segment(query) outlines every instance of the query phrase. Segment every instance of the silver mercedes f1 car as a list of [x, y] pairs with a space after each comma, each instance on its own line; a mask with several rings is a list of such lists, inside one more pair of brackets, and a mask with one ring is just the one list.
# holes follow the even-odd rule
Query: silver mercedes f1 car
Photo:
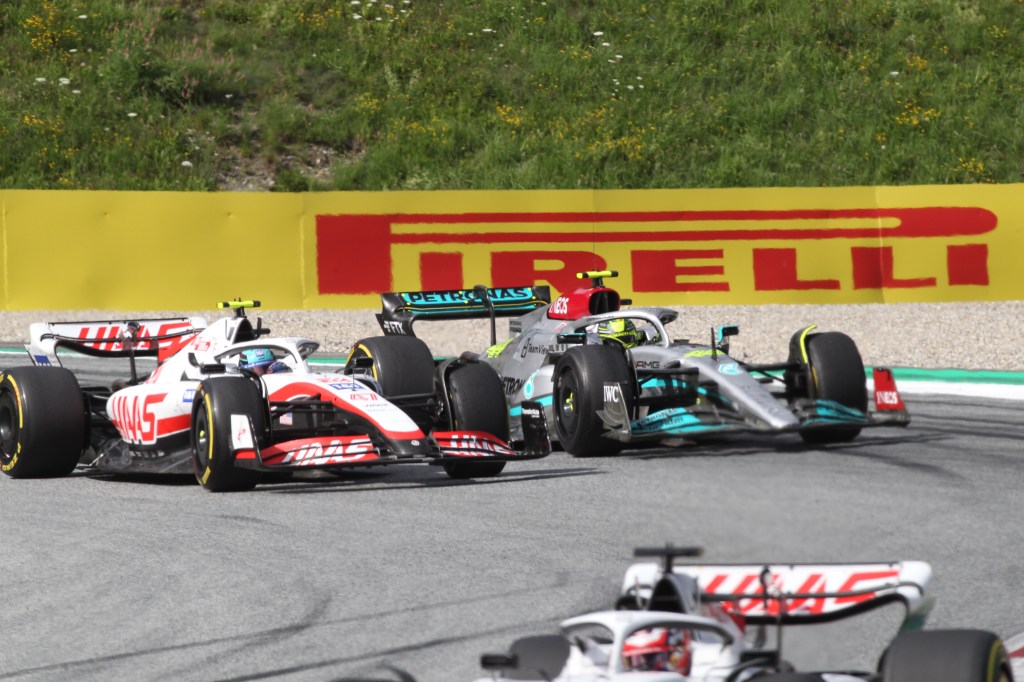
[[[787, 360], [768, 364], [749, 363], [729, 356], [729, 339], [740, 332], [733, 324], [710, 329], [707, 343], [672, 338], [667, 327], [679, 314], [669, 308], [633, 307], [603, 280], [618, 275], [614, 270], [577, 274], [590, 283], [551, 301], [547, 286], [534, 286], [419, 292], [382, 293], [383, 310], [377, 318], [386, 335], [413, 335], [413, 323], [422, 319], [490, 318], [492, 345], [479, 355], [501, 375], [515, 434], [520, 426], [521, 405], [532, 400], [541, 404], [563, 450], [578, 456], [616, 453], [627, 445], [650, 443], [674, 444], [732, 432], [797, 433], [808, 443], [823, 444], [852, 440], [866, 426], [909, 424], [909, 417], [889, 369], [873, 368], [874, 401], [869, 401], [865, 368], [854, 340], [840, 332], [819, 332], [814, 325], [795, 332]], [[496, 342], [495, 317], [511, 317], [508, 340]]]

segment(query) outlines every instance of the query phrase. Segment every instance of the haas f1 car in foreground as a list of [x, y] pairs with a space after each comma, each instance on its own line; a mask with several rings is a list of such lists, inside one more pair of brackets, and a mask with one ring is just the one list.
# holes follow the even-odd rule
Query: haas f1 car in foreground
[[[636, 556], [660, 556], [664, 563], [641, 563], [628, 568], [617, 609], [577, 616], [561, 623], [561, 634], [527, 637], [514, 642], [508, 654], [482, 655], [481, 666], [492, 672], [494, 680], [530, 680], [554, 682], [888, 682], [1012, 682], [1012, 672], [1003, 643], [994, 633], [980, 630], [921, 630], [933, 602], [926, 592], [932, 569], [925, 562], [911, 561], [874, 564], [678, 565], [675, 558], [699, 556], [699, 548], [637, 549]], [[874, 671], [798, 672], [782, 655], [783, 632], [791, 626], [834, 621], [893, 603], [906, 607], [901, 632], [889, 643]]]
[[[454, 478], [496, 476], [508, 461], [544, 457], [550, 450], [541, 409], [535, 405], [523, 430], [523, 450], [517, 451], [510, 442], [507, 406], [499, 378], [488, 364], [452, 359], [436, 364], [425, 344], [418, 339], [377, 337], [357, 341], [342, 373], [313, 373], [306, 361], [319, 344], [303, 338], [269, 338], [259, 319], [254, 327], [245, 314], [246, 307], [259, 306], [259, 301], [221, 303], [237, 312], [208, 326], [201, 318], [154, 319], [123, 322], [38, 323], [31, 325], [28, 349], [34, 364], [0, 372], [0, 469], [11, 477], [66, 476], [81, 463], [105, 472], [194, 473], [203, 487], [216, 492], [254, 488], [263, 473], [408, 463], [440, 464]], [[131, 376], [108, 386], [81, 386], [75, 374], [61, 365], [57, 351], [98, 358], [128, 358]], [[144, 379], [138, 376], [136, 360], [156, 359], [155, 370]]]
[[[605, 271], [578, 273], [589, 285], [564, 294], [551, 304], [547, 286], [398, 293], [382, 293], [383, 310], [377, 317], [386, 335], [412, 335], [415, 320], [491, 317], [492, 346], [481, 355], [502, 377], [515, 435], [524, 403], [540, 402], [563, 450], [575, 455], [613, 454], [628, 444], [676, 442], [731, 432], [797, 433], [808, 442], [818, 444], [849, 441], [868, 425], [906, 425], [910, 420], [889, 369], [874, 368], [874, 409], [869, 409], [865, 368], [854, 341], [840, 332], [817, 332], [812, 325], [793, 334], [787, 361], [769, 364], [748, 363], [730, 356], [728, 339], [739, 331], [737, 326], [720, 326], [710, 331], [709, 344], [671, 338], [665, 326], [679, 315], [674, 309], [646, 307], [621, 308], [630, 302], [602, 282], [618, 273]], [[512, 316], [509, 339], [497, 344], [494, 328], [496, 316]]]

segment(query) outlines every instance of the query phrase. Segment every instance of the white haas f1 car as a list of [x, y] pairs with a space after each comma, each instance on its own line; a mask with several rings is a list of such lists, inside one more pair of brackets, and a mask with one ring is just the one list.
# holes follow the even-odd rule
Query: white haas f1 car
[[[237, 312], [208, 326], [202, 318], [153, 319], [122, 322], [39, 323], [31, 325], [29, 350], [34, 366], [14, 367], [0, 374], [0, 469], [10, 477], [66, 476], [82, 463], [103, 472], [194, 473], [202, 486], [213, 491], [245, 490], [256, 486], [264, 473], [409, 463], [440, 464], [452, 478], [497, 476], [508, 461], [544, 457], [550, 450], [541, 409], [535, 405], [520, 451], [510, 441], [506, 402], [498, 376], [487, 364], [453, 359], [436, 364], [427, 346], [419, 339], [374, 337], [355, 343], [342, 373], [314, 373], [306, 362], [319, 344], [303, 338], [269, 338], [259, 319], [254, 327], [244, 312], [259, 301], [221, 303]], [[129, 358], [131, 377], [116, 380], [113, 386], [81, 386], [75, 374], [61, 365], [58, 351], [99, 358]], [[156, 369], [145, 378], [138, 376], [136, 359], [156, 358]]]
[[[660, 556], [665, 563], [640, 563], [628, 568], [617, 609], [587, 614], [561, 622], [561, 634], [529, 637], [515, 641], [508, 654], [485, 654], [480, 665], [493, 673], [493, 680], [531, 680], [551, 682], [993, 682], [1012, 682], [1013, 676], [1003, 643], [997, 635], [983, 630], [921, 630], [933, 602], [925, 593], [931, 576], [931, 566], [919, 561], [863, 564], [705, 565], [673, 563], [675, 558], [699, 556], [699, 548], [636, 549], [636, 556]], [[875, 671], [797, 672], [782, 654], [783, 631], [789, 627], [837, 620], [894, 603], [905, 606], [905, 617], [899, 632], [883, 653]]]
[[[730, 432], [797, 433], [808, 442], [818, 444], [849, 441], [867, 426], [909, 424], [909, 417], [889, 369], [874, 368], [874, 409], [870, 409], [864, 364], [853, 339], [839, 332], [818, 333], [812, 325], [793, 334], [787, 361], [767, 364], [748, 363], [730, 356], [728, 338], [739, 333], [738, 326], [725, 325], [710, 330], [710, 344], [672, 339], [665, 327], [679, 315], [674, 309], [646, 307], [621, 308], [630, 302], [602, 283], [616, 271], [578, 273], [591, 284], [562, 295], [552, 304], [547, 286], [394, 293], [382, 294], [383, 311], [377, 317], [386, 335], [412, 335], [415, 320], [490, 317], [492, 344], [481, 357], [501, 375], [509, 403], [513, 432], [517, 434], [522, 406], [528, 402], [540, 402], [563, 450], [575, 455], [613, 454], [629, 444], [656, 443], [672, 444]], [[496, 316], [512, 316], [509, 339], [497, 344], [494, 328]]]

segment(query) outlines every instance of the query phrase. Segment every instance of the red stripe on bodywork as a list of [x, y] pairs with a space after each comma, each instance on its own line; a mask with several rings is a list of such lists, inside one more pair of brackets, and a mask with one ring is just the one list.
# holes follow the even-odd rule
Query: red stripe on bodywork
[[157, 438], [159, 438], [185, 431], [189, 429], [191, 421], [191, 414], [185, 414], [158, 420], [157, 425]]

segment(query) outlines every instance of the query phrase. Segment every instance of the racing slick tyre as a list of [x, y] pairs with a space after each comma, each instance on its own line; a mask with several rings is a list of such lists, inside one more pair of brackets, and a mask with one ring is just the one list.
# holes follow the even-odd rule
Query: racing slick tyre
[[434, 390], [434, 363], [431, 351], [421, 339], [409, 336], [384, 336], [365, 338], [355, 343], [348, 362], [360, 357], [369, 357], [373, 360], [372, 371], [373, 377], [379, 385], [381, 394], [387, 398], [417, 394], [432, 394]]
[[191, 434], [193, 466], [197, 480], [205, 489], [214, 492], [244, 491], [254, 488], [261, 479], [261, 472], [236, 467], [231, 443], [232, 437], [231, 414], [248, 414], [251, 418], [254, 431], [253, 437], [258, 443], [267, 430], [267, 419], [264, 399], [256, 383], [246, 378], [226, 377], [217, 377], [204, 380], [197, 389], [194, 398]]
[[980, 630], [963, 629], [953, 630], [914, 631], [899, 634], [885, 652], [879, 665], [882, 682], [1012, 682], [1012, 674], [1005, 649], [1000, 638], [991, 632]]
[[69, 475], [75, 468], [87, 444], [88, 424], [84, 397], [76, 378], [68, 369], [57, 367], [28, 366], [15, 368], [0, 373], [0, 469], [12, 478], [55, 477]]
[[604, 385], [609, 382], [618, 384], [627, 408], [631, 410], [635, 400], [636, 383], [622, 352], [610, 346], [573, 346], [557, 360], [553, 373], [553, 411], [558, 440], [562, 449], [575, 456], [611, 455], [620, 452], [625, 444], [602, 436], [607, 428], [598, 413], [604, 407]]
[[[481, 363], [469, 363], [456, 366], [448, 376], [449, 401], [451, 406], [452, 430], [468, 430], [488, 432], [507, 443], [510, 437], [507, 405], [501, 379], [491, 366]], [[462, 479], [497, 476], [504, 469], [506, 462], [482, 461], [469, 461], [447, 462], [443, 465], [446, 472], [451, 478]]]
[[[848, 335], [838, 332], [826, 332], [809, 335], [806, 345], [814, 396], [819, 399], [832, 401], [866, 413], [868, 399], [863, 361], [855, 343]], [[838, 426], [800, 431], [804, 442], [815, 444], [846, 442], [856, 437], [861, 431], [860, 426]]]

